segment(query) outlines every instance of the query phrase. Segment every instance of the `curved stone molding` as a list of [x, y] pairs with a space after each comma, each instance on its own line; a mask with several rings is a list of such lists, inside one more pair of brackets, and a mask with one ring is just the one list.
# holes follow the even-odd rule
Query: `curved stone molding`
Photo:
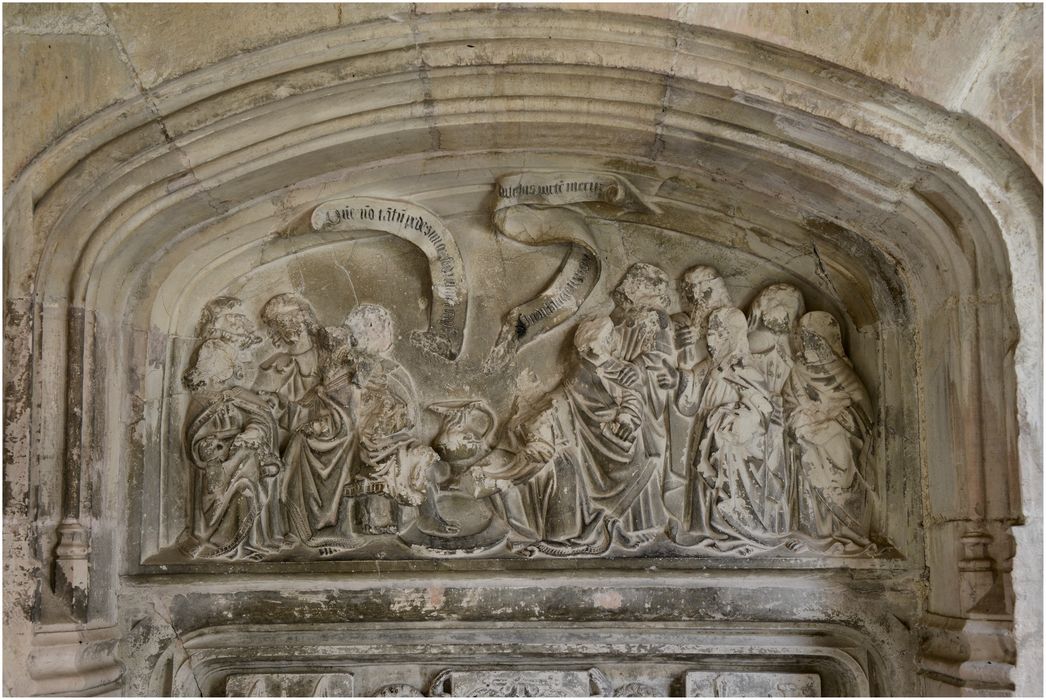
[[[340, 28], [247, 53], [168, 82], [92, 116], [37, 158], [5, 194], [7, 375], [18, 379], [4, 418], [12, 503], [29, 503], [17, 532], [27, 532], [10, 584], [40, 591], [17, 622], [27, 638], [76, 620], [89, 626], [135, 625], [125, 611], [149, 598], [146, 586], [174, 572], [185, 574], [188, 587], [222, 586], [232, 572], [243, 590], [268, 577], [300, 577], [320, 599], [334, 575], [423, 572], [434, 580], [484, 571], [511, 580], [593, 568], [658, 580], [677, 569], [740, 589], [767, 567], [792, 588], [782, 596], [805, 605], [808, 570], [843, 566], [853, 572], [813, 596], [825, 608], [861, 589], [863, 576], [886, 577], [877, 618], [896, 622], [872, 687], [850, 684], [845, 692], [926, 692], [965, 687], [1006, 692], [1012, 656], [988, 651], [984, 639], [1012, 635], [1011, 562], [1041, 549], [1038, 521], [1026, 505], [1041, 501], [1041, 306], [1041, 215], [1041, 187], [1024, 164], [982, 125], [834, 65], [729, 34], [607, 12], [534, 11], [487, 14], [481, 31], [471, 11]], [[877, 531], [898, 553], [884, 564], [741, 557], [565, 559], [548, 544], [600, 548], [602, 539], [532, 537], [537, 556], [475, 557], [501, 536], [481, 507], [453, 524], [438, 499], [444, 463], [506, 449], [497, 431], [538, 447], [542, 424], [511, 420], [538, 395], [568, 396], [562, 376], [540, 370], [569, 364], [576, 384], [604, 386], [608, 434], [629, 444], [629, 415], [642, 416], [662, 478], [608, 480], [689, 504], [687, 532], [785, 528], [780, 512], [747, 512], [757, 490], [798, 488], [799, 479], [742, 479], [753, 455], [778, 445], [807, 473], [805, 521], [810, 532], [852, 531], [851, 545]], [[452, 230], [461, 250], [481, 250], [479, 276], [469, 267], [469, 339], [448, 338], [440, 381], [410, 342], [363, 354], [387, 381], [371, 394], [369, 472], [353, 486], [380, 500], [366, 528], [382, 530], [429, 503], [428, 534], [403, 542], [415, 560], [334, 561], [358, 541], [324, 541], [301, 556], [249, 561], [278, 499], [269, 491], [287, 470], [286, 447], [339, 436], [334, 419], [353, 415], [316, 373], [309, 398], [309, 430], [296, 433], [282, 396], [248, 376], [267, 362], [297, 376], [314, 375], [269, 337], [263, 306], [272, 300], [316, 314], [303, 337], [325, 352], [350, 345], [345, 316], [368, 304], [399, 333], [434, 328], [435, 294], [425, 315], [415, 302], [437, 279], [412, 247], [386, 236], [382, 261], [410, 286], [409, 294], [389, 295], [371, 265], [351, 269], [373, 281], [358, 300], [336, 271], [318, 273], [334, 290], [322, 293], [294, 276], [301, 267], [346, 264], [348, 240], [300, 225], [327, 202], [351, 197], [419, 205]], [[603, 280], [565, 305], [592, 322], [580, 340], [569, 323], [552, 324], [493, 373], [483, 369], [507, 313], [543, 292], [566, 253], [493, 235], [491, 187], [502, 178], [578, 171], [626, 181], [646, 207], [581, 204]], [[657, 267], [678, 291], [677, 303], [610, 318], [614, 336], [649, 326], [651, 339], [629, 343], [645, 373], [581, 374], [583, 356], [598, 355], [616, 289], [634, 262]], [[778, 390], [758, 381], [771, 375], [776, 337], [751, 326], [756, 293], [778, 283], [796, 288], [806, 308], [791, 314], [802, 344]], [[721, 273], [731, 303], [712, 309], [685, 300], [684, 271], [711, 266]], [[196, 502], [215, 506], [186, 551], [237, 553], [234, 560], [162, 556], [191, 525]], [[172, 653], [170, 672], [180, 690], [219, 691], [219, 681]], [[673, 352], [712, 327], [728, 363]], [[445, 416], [461, 412], [465, 450], [432, 442]], [[235, 298], [210, 335], [197, 331], [207, 304]], [[239, 610], [244, 621], [270, 622], [271, 600], [261, 595]], [[658, 408], [681, 400], [692, 415], [660, 426]], [[388, 609], [440, 622], [441, 614], [388, 600]], [[519, 391], [517, 409], [487, 390], [493, 382]], [[36, 671], [25, 675], [28, 690], [62, 692]], [[612, 535], [638, 545], [647, 527], [628, 526]], [[913, 657], [923, 638], [922, 677], [898, 660]], [[544, 273], [509, 277], [513, 257]], [[699, 377], [710, 378], [717, 391], [687, 396]], [[479, 469], [495, 477], [517, 473], [491, 460]], [[480, 400], [494, 416], [490, 429], [469, 406]], [[465, 527], [472, 539], [459, 547], [449, 529]], [[682, 474], [687, 449], [703, 466]], [[690, 619], [720, 619], [711, 604]], [[916, 595], [925, 617], [904, 608]], [[738, 475], [728, 491], [717, 474]], [[49, 666], [43, 650], [32, 668]]]

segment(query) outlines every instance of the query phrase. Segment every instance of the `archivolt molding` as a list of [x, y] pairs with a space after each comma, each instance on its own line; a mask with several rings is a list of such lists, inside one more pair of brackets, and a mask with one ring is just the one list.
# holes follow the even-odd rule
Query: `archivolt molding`
[[[929, 609], [964, 616], [994, 583], [973, 584], [975, 599], [958, 607], [963, 555], [1005, 572], [1008, 527], [1023, 517], [1019, 498], [1038, 495], [1041, 308], [1025, 301], [1041, 297], [1041, 187], [1024, 164], [986, 128], [882, 84], [802, 55], [724, 33], [611, 13], [509, 12], [412, 16], [410, 32], [391, 20], [321, 33], [243, 55], [172, 81], [93, 116], [36, 159], [5, 195], [9, 302], [29, 311], [37, 341], [30, 357], [9, 358], [9, 367], [31, 362], [32, 443], [25, 468], [41, 491], [41, 523], [65, 520], [64, 551], [75, 562], [96, 561], [90, 579], [118, 586], [119, 562], [136, 560], [119, 533], [138, 524], [115, 518], [133, 471], [131, 452], [153, 428], [115, 429], [142, 421], [142, 406], [159, 401], [173, 368], [165, 365], [165, 338], [191, 334], [195, 297], [222, 287], [211, 271], [220, 267], [226, 280], [261, 262], [336, 238], [306, 231], [310, 211], [323, 201], [346, 195], [408, 196], [448, 220], [474, 210], [497, 175], [524, 170], [587, 167], [626, 175], [665, 211], [627, 214], [625, 221], [714, 238], [701, 221], [729, 222], [730, 244], [785, 270], [801, 255], [825, 272], [823, 289], [857, 330], [877, 322], [889, 331], [879, 342], [882, 361], [899, 361], [915, 343], [914, 364], [892, 378], [912, 442], [899, 457], [919, 464], [924, 484], [910, 493], [911, 522], [925, 522], [930, 574]], [[113, 600], [70, 594], [81, 618], [113, 619]], [[959, 536], [987, 530], [991, 547], [959, 554]], [[85, 567], [58, 564], [72, 592], [88, 589]]]

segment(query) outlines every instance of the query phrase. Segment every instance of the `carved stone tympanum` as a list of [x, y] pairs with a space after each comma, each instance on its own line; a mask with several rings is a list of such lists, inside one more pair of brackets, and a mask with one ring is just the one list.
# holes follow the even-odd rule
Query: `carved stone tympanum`
[[[746, 312], [737, 307], [718, 270], [697, 258], [675, 283], [655, 262], [632, 262], [608, 291], [612, 305], [604, 314], [580, 312], [586, 296], [603, 273], [592, 257], [597, 247], [577, 203], [594, 201], [625, 209], [650, 208], [624, 179], [574, 174], [570, 177], [522, 176], [497, 183], [496, 230], [532, 245], [569, 240], [576, 245], [549, 291], [508, 314], [517, 334], [503, 328], [483, 367], [494, 372], [555, 325], [574, 324], [563, 345], [564, 364], [543, 370], [560, 381], [537, 400], [501, 395], [433, 396], [432, 386], [419, 393], [410, 366], [399, 359], [404, 331], [388, 307], [356, 300], [341, 307], [342, 319], [320, 319], [314, 302], [300, 292], [284, 292], [253, 302], [259, 316], [251, 318], [242, 299], [226, 296], [214, 299], [201, 310], [197, 346], [183, 378], [192, 398], [185, 415], [184, 443], [190, 477], [189, 516], [177, 549], [188, 558], [251, 560], [469, 555], [501, 557], [642, 556], [650, 550], [674, 556], [867, 555], [877, 552], [870, 525], [875, 495], [867, 473], [876, 412], [846, 354], [840, 322], [825, 310], [805, 313], [804, 295], [791, 284], [774, 283], [756, 290]], [[407, 238], [426, 251], [432, 266], [434, 317], [427, 336], [443, 339], [419, 346], [453, 362], [470, 327], [464, 323], [468, 258], [463, 258], [449, 228], [431, 214], [406, 203], [352, 197], [318, 207], [312, 224], [323, 231], [376, 229]], [[437, 430], [425, 429], [427, 415], [438, 418]]]
[[[31, 3], [4, 7], [4, 83], [15, 118], [4, 136], [4, 692], [15, 695], [240, 696], [862, 696], [1041, 693], [1041, 669], [1041, 182], [1019, 157], [1040, 114], [1040, 6], [816, 9], [778, 5], [764, 13], [658, 5], [454, 4], [183, 5]], [[865, 77], [868, 49], [889, 45], [888, 59]], [[842, 58], [819, 42], [850, 35]]]

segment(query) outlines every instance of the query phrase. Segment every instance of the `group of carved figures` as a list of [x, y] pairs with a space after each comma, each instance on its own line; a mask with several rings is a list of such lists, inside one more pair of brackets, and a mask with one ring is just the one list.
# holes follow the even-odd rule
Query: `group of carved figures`
[[630, 267], [614, 291], [611, 315], [582, 319], [573, 335], [573, 359], [560, 385], [539, 400], [514, 410], [502, 431], [482, 400], [445, 402], [428, 407], [444, 416], [442, 429], [427, 445], [419, 437], [420, 405], [411, 377], [393, 357], [394, 322], [386, 308], [359, 304], [339, 327], [322, 327], [308, 301], [296, 294], [278, 294], [265, 304], [260, 317], [276, 350], [248, 380], [258, 330], [234, 298], [216, 298], [205, 307], [197, 334], [202, 340], [183, 379], [192, 394], [185, 443], [192, 467], [191, 521], [178, 545], [187, 556], [258, 559], [301, 545], [325, 555], [363, 546], [375, 536], [401, 534], [417, 517], [438, 525], [440, 534], [453, 541], [460, 525], [457, 509], [446, 505], [447, 493], [486, 504], [506, 529], [508, 546], [522, 552], [562, 556], [605, 553], [613, 546], [630, 550], [660, 540], [706, 553], [785, 549], [850, 554], [868, 552], [871, 490], [864, 474], [871, 438], [873, 411], [866, 391], [844, 352], [839, 323], [829, 312], [805, 312], [803, 295], [792, 285], [775, 284], [760, 290], [746, 313], [735, 307], [716, 269], [699, 265], [681, 278], [684, 312], [669, 315], [671, 282], [662, 269], [641, 262]]

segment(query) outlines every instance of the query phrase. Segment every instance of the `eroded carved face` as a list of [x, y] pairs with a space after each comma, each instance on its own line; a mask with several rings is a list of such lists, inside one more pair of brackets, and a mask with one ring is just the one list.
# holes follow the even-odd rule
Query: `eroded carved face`
[[198, 443], [197, 450], [200, 460], [206, 463], [216, 460], [224, 462], [229, 458], [229, 447], [227, 442], [213, 435], [204, 438]]
[[262, 309], [261, 316], [273, 344], [278, 347], [294, 347], [311, 336], [318, 326], [315, 313], [308, 301], [296, 294], [280, 294], [270, 299]]
[[300, 313], [291, 312], [273, 316], [265, 321], [269, 332], [270, 338], [274, 345], [281, 346], [294, 346], [308, 335], [308, 329], [304, 319]]
[[781, 335], [791, 333], [804, 309], [804, 304], [802, 296], [798, 289], [789, 284], [776, 284], [768, 287], [761, 292], [753, 302], [751, 308], [751, 314], [753, 325], [761, 324], [773, 333]]
[[624, 277], [612, 293], [613, 300], [620, 308], [629, 309], [633, 308], [667, 310], [669, 302], [669, 281], [665, 272], [656, 266], [645, 263], [636, 263], [629, 268]]
[[845, 355], [842, 343], [842, 333], [838, 322], [829, 312], [815, 311], [806, 314], [800, 319], [798, 334], [804, 359], [807, 363], [816, 364], [828, 362], [837, 356], [841, 358]]
[[720, 279], [691, 285], [685, 284], [683, 288], [684, 297], [691, 305], [707, 309], [720, 308], [731, 304], [724, 281]]
[[361, 304], [351, 311], [345, 320], [344, 324], [352, 338], [354, 346], [359, 353], [381, 356], [387, 355], [391, 350], [394, 339], [394, 325], [391, 315], [388, 310], [381, 306], [374, 304]]
[[684, 273], [681, 284], [682, 294], [685, 300], [689, 305], [706, 309], [713, 309], [732, 305], [725, 283], [715, 268], [708, 266], [697, 266]]
[[240, 350], [245, 350], [261, 342], [262, 338], [256, 332], [256, 326], [246, 315], [238, 313], [226, 313], [215, 320], [214, 327], [224, 338], [235, 343]]
[[747, 335], [747, 324], [743, 313], [735, 308], [721, 308], [712, 312], [709, 318], [707, 341], [708, 350], [714, 360], [718, 362], [736, 352], [742, 352], [748, 350]]
[[604, 357], [612, 354], [614, 339], [614, 325], [608, 316], [585, 321], [579, 324], [575, 332], [574, 344], [580, 355], [591, 354], [597, 357]]

